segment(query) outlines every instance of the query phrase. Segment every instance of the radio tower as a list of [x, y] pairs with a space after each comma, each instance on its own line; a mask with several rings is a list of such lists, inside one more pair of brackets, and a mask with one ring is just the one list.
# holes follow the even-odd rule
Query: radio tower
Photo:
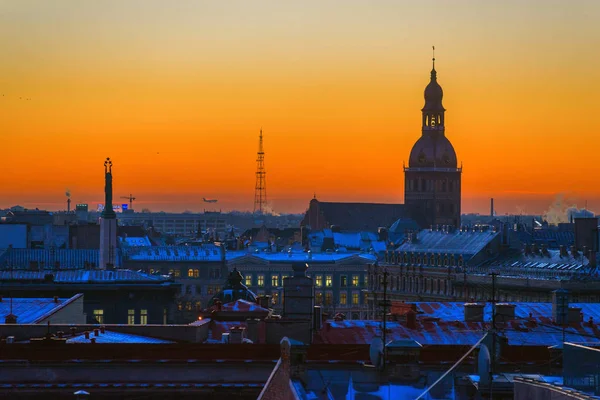
[[266, 190], [266, 182], [265, 177], [266, 173], [264, 165], [264, 158], [263, 141], [262, 130], [261, 128], [259, 138], [259, 145], [257, 155], [257, 161], [256, 182], [255, 189], [254, 210], [254, 214], [262, 215], [266, 210], [267, 201]]

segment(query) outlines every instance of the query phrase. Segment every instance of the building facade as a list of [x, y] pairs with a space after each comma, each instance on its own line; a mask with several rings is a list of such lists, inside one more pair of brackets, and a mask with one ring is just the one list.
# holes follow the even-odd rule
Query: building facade
[[293, 264], [304, 263], [308, 264], [307, 276], [313, 279], [314, 285], [315, 304], [322, 307], [323, 312], [333, 315], [340, 313], [345, 315], [346, 319], [359, 319], [367, 316], [366, 290], [368, 286], [367, 266], [375, 261], [377, 257], [363, 253], [322, 253], [298, 252], [280, 253], [258, 252], [259, 253], [242, 254], [227, 261], [230, 269], [234, 267], [243, 274], [245, 285], [257, 295], [268, 295], [272, 297], [273, 307], [278, 312], [282, 312], [283, 288], [284, 279], [293, 275]]

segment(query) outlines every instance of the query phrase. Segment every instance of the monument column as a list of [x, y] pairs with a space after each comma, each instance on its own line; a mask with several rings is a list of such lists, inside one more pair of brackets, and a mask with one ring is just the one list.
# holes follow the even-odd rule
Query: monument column
[[111, 269], [119, 266], [117, 254], [117, 223], [116, 214], [113, 209], [112, 198], [112, 161], [108, 157], [104, 163], [105, 171], [105, 198], [104, 209], [99, 220], [100, 224], [100, 244], [99, 269]]

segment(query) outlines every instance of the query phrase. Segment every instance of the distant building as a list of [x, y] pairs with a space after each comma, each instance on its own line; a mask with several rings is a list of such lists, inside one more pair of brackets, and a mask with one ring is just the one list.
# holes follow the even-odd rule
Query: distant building
[[84, 293], [83, 307], [88, 323], [109, 324], [166, 324], [174, 322], [174, 298], [180, 290], [180, 285], [166, 278], [126, 270], [106, 271], [87, 271], [83, 270], [47, 272], [23, 271], [5, 271], [0, 271], [0, 293], [5, 299], [9, 294], [16, 297], [44, 298], [56, 296], [60, 298], [74, 296], [79, 293]]
[[430, 80], [424, 92], [425, 104], [422, 110], [422, 134], [411, 150], [408, 167], [404, 168], [405, 179], [404, 196], [405, 204], [343, 203], [320, 202], [316, 198], [311, 200], [301, 226], [311, 230], [321, 230], [337, 226], [342, 230], [363, 231], [374, 231], [381, 227], [389, 228], [394, 222], [402, 218], [411, 218], [422, 228], [428, 228], [432, 226], [450, 226], [459, 227], [461, 223], [461, 181], [462, 167], [459, 167], [455, 150], [445, 133], [445, 110], [442, 104], [443, 91], [437, 80], [437, 73], [435, 69], [435, 58], [434, 63]]
[[285, 252], [263, 252], [259, 251], [251, 253], [240, 252], [228, 253], [228, 260], [227, 264], [230, 269], [234, 267], [244, 275], [244, 283], [254, 294], [271, 296], [274, 310], [281, 310], [284, 280], [293, 275], [293, 265], [299, 263], [308, 264], [307, 275], [314, 281], [315, 305], [321, 306], [323, 311], [332, 316], [339, 313], [350, 319], [356, 319], [365, 318], [367, 314], [366, 291], [368, 286], [367, 271], [367, 265], [376, 262], [376, 257], [370, 254], [354, 252], [323, 253], [301, 252], [291, 251]]

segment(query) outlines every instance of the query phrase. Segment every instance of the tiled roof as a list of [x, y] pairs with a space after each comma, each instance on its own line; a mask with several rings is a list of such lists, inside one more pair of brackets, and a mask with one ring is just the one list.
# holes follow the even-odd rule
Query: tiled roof
[[91, 343], [91, 339], [94, 338], [97, 344], [110, 343], [133, 344], [170, 344], [175, 342], [149, 337], [118, 332], [108, 331], [105, 330], [104, 333], [99, 332], [98, 336], [94, 336], [94, 331], [90, 332], [89, 339], [86, 339], [84, 334], [72, 337], [67, 339], [67, 344], [74, 343]]
[[405, 242], [396, 249], [401, 252], [457, 254], [468, 255], [475, 255], [485, 248], [492, 240], [498, 236], [498, 233], [491, 230], [482, 232], [471, 231], [463, 232], [458, 230], [449, 233], [427, 229], [418, 232], [416, 241]]
[[[0, 314], [1, 322], [4, 323], [4, 317], [10, 314], [12, 302], [12, 314], [18, 317], [17, 322], [20, 324], [35, 324], [58, 309], [63, 307], [63, 305], [73, 298], [60, 298], [56, 300], [48, 298], [14, 298], [12, 299], [4, 297], [0, 303]], [[82, 295], [78, 295], [74, 297], [79, 297]]]
[[[490, 327], [489, 316], [489, 305], [485, 307], [488, 317], [484, 323], [474, 322], [464, 322], [464, 303], [417, 303], [417, 309], [423, 312], [417, 317], [415, 329], [409, 329], [404, 322], [387, 322], [387, 337], [389, 341], [412, 339], [424, 345], [474, 345]], [[523, 345], [554, 346], [562, 343], [563, 333], [562, 327], [553, 324], [551, 317], [551, 303], [518, 303], [515, 312], [518, 319], [498, 324], [500, 334], [507, 338], [510, 345]], [[347, 321], [331, 321], [316, 335], [316, 343], [337, 344], [370, 344], [374, 336], [382, 336], [382, 322], [375, 321], [345, 320]], [[600, 304], [589, 303], [585, 304], [570, 304], [574, 307], [581, 307], [586, 322], [577, 323], [565, 329], [565, 336], [568, 341], [580, 343], [591, 343], [600, 344], [600, 329], [597, 324], [600, 317]], [[596, 323], [591, 325], [586, 321], [591, 315]], [[531, 312], [533, 319], [528, 319]]]
[[10, 266], [17, 268], [29, 268], [30, 262], [35, 262], [44, 263], [39, 268], [54, 268], [56, 262], [60, 263], [60, 268], [71, 269], [83, 268], [86, 263], [97, 265], [99, 264], [99, 250], [63, 249], [10, 249], [2, 252], [0, 256], [0, 267]]
[[0, 281], [36, 281], [43, 282], [52, 275], [53, 278], [51, 282], [56, 283], [127, 283], [131, 282], [140, 283], [154, 283], [169, 282], [168, 278], [156, 275], [150, 275], [140, 272], [128, 270], [117, 270], [113, 271], [101, 270], [92, 270], [56, 271], [49, 272], [25, 271], [18, 270], [12, 271], [4, 270], [0, 272]]

